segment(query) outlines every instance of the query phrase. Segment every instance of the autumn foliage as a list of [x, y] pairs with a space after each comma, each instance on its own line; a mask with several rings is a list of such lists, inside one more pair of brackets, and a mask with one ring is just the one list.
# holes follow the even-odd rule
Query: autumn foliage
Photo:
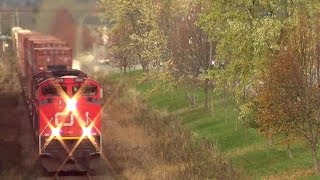
[[287, 145], [294, 139], [304, 139], [309, 146], [312, 153], [315, 171], [319, 172], [318, 164], [317, 149], [319, 143], [320, 121], [319, 112], [320, 101], [319, 76], [319, 67], [320, 67], [317, 49], [317, 43], [313, 40], [317, 33], [317, 29], [310, 24], [311, 20], [302, 12], [297, 19], [297, 23], [291, 31], [286, 40], [280, 53], [272, 60], [265, 73], [262, 79], [262, 83], [257, 87], [257, 97], [255, 98], [256, 108], [256, 119], [259, 131], [266, 135], [271, 134], [275, 135], [280, 134], [285, 135]]

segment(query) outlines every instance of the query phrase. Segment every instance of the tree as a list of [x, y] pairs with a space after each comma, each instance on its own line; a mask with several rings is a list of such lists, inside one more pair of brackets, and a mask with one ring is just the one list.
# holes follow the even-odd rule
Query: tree
[[273, 133], [283, 134], [287, 137], [292, 136], [295, 138], [300, 137], [304, 138], [309, 145], [313, 158], [315, 171], [319, 174], [318, 159], [317, 154], [320, 137], [320, 112], [319, 108], [320, 102], [320, 81], [319, 66], [320, 62], [318, 50], [320, 37], [318, 34], [319, 28], [319, 14], [308, 11], [308, 6], [300, 6], [292, 16], [290, 29], [284, 37], [285, 41], [281, 52], [268, 68], [262, 84], [257, 87], [258, 92], [256, 100], [257, 109], [256, 113], [258, 126], [261, 132], [273, 131]]
[[290, 138], [291, 134], [295, 139], [294, 129], [293, 124], [297, 117], [297, 111], [301, 110], [297, 105], [299, 94], [303, 87], [301, 80], [302, 76], [299, 64], [294, 59], [294, 57], [291, 51], [286, 50], [280, 53], [271, 63], [267, 68], [268, 69], [262, 80], [263, 83], [257, 87], [257, 95], [254, 102], [255, 110], [255, 122], [257, 123], [259, 131], [264, 135], [268, 137], [271, 131], [272, 135], [280, 134], [285, 135], [288, 152], [290, 157], [293, 157], [290, 147]]
[[135, 59], [135, 49], [132, 43], [131, 39], [126, 32], [127, 32], [126, 27], [127, 29], [126, 25], [122, 24], [124, 26], [118, 26], [115, 28], [113, 28], [111, 34], [112, 34], [111, 38], [108, 42], [108, 48], [110, 49], [109, 53], [111, 53], [109, 55], [111, 58], [112, 63], [123, 70], [123, 71], [126, 76], [127, 70], [128, 68], [136, 64]]
[[[122, 1], [106, 0], [101, 0], [100, 3], [102, 7], [110, 7], [111, 3], [114, 7], [110, 9], [114, 14], [107, 13], [103, 13], [109, 20], [113, 22], [113, 28], [120, 29], [118, 28], [126, 26], [125, 31], [125, 35], [129, 37], [130, 43], [127, 45], [134, 47], [135, 51], [130, 51], [130, 53], [135, 53], [134, 57], [137, 58], [135, 61], [140, 63], [142, 67], [143, 71], [148, 72], [150, 64], [154, 62], [159, 62], [163, 53], [165, 45], [165, 39], [163, 33], [159, 29], [157, 25], [156, 17], [154, 11], [155, 7], [153, 2], [144, 0], [142, 1], [136, 0], [132, 1], [126, 0]], [[111, 33], [110, 36], [114, 36]]]
[[[217, 0], [215, 1], [202, 1], [204, 7], [198, 19], [198, 23], [205, 32], [213, 39], [217, 42], [216, 59], [216, 63], [222, 65], [219, 71], [209, 73], [225, 77], [217, 80], [216, 84], [218, 89], [225, 89], [225, 87], [231, 87], [230, 90], [235, 96], [239, 111], [246, 110], [249, 106], [253, 99], [254, 92], [253, 88], [256, 83], [259, 83], [260, 78], [263, 73], [265, 64], [267, 64], [269, 59], [280, 50], [280, 41], [279, 41], [282, 22], [277, 14], [283, 9], [276, 2], [270, 1], [260, 1], [256, 0], [244, 1], [239, 1], [233, 0], [229, 1], [223, 0]], [[249, 119], [245, 116], [239, 116], [245, 127], [250, 127], [251, 123]], [[242, 112], [242, 114], [251, 114], [246, 112]], [[236, 129], [238, 129], [238, 123], [236, 123]]]
[[197, 27], [196, 23], [198, 12], [200, 11], [201, 5], [199, 4], [192, 4], [189, 13], [185, 15], [182, 19], [177, 25], [177, 30], [173, 33], [172, 40], [170, 46], [172, 53], [172, 67], [171, 72], [175, 77], [180, 79], [188, 84], [192, 84], [196, 88], [200, 83], [203, 88], [205, 93], [205, 108], [208, 109], [208, 94], [210, 87], [210, 80], [206, 77], [207, 71], [211, 69], [213, 60], [211, 55], [215, 53], [215, 43], [210, 40], [204, 31]]
[[[199, 18], [198, 23], [205, 32], [208, 33], [211, 39], [215, 39], [218, 43], [217, 48], [216, 62], [224, 65], [224, 69], [219, 72], [226, 75], [227, 82], [231, 85], [231, 92], [235, 94], [236, 100], [238, 105], [238, 109], [243, 116], [239, 116], [245, 126], [250, 128], [251, 121], [244, 115], [252, 113], [240, 111], [247, 110], [254, 99], [255, 93], [253, 87], [260, 82], [266, 66], [279, 52], [283, 46], [282, 44], [286, 41], [285, 36], [288, 32], [292, 23], [292, 18], [300, 7], [305, 7], [306, 12], [315, 12], [316, 8], [319, 7], [319, 2], [311, 1], [291, 1], [285, 0], [279, 1], [273, 0], [269, 1], [261, 0], [238, 1], [234, 0], [229, 1], [223, 0], [216, 0], [214, 1], [202, 1], [205, 6]], [[224, 85], [224, 83], [217, 82], [216, 85]]]

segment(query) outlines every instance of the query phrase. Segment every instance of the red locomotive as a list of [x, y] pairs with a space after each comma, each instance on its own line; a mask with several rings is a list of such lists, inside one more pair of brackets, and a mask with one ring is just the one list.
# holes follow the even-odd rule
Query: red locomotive
[[39, 154], [41, 158], [43, 166], [49, 171], [86, 171], [92, 169], [89, 162], [91, 157], [95, 157], [102, 152], [101, 115], [103, 92], [100, 84], [92, 79], [88, 78], [86, 74], [81, 71], [71, 69], [72, 65], [72, 49], [63, 41], [51, 36], [18, 28], [12, 28], [12, 35], [13, 42], [22, 76], [22, 83], [32, 125], [32, 129], [37, 141]]

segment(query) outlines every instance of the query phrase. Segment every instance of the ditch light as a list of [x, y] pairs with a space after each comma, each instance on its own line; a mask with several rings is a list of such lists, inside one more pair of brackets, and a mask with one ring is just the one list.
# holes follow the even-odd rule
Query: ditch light
[[54, 128], [50, 131], [52, 131], [51, 135], [54, 137], [56, 137], [60, 136], [60, 128]]

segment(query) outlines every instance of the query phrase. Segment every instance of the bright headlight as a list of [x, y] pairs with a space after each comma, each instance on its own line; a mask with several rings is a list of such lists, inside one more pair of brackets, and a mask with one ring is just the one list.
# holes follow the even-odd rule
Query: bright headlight
[[76, 100], [72, 99], [68, 99], [66, 103], [66, 107], [68, 111], [75, 111], [76, 109]]
[[83, 129], [83, 136], [87, 136], [85, 137], [90, 136], [91, 136], [91, 128], [85, 127]]
[[59, 136], [60, 136], [60, 129], [58, 128], [53, 128], [52, 130], [52, 134], [51, 132], [52, 136], [56, 136], [54, 137]]

